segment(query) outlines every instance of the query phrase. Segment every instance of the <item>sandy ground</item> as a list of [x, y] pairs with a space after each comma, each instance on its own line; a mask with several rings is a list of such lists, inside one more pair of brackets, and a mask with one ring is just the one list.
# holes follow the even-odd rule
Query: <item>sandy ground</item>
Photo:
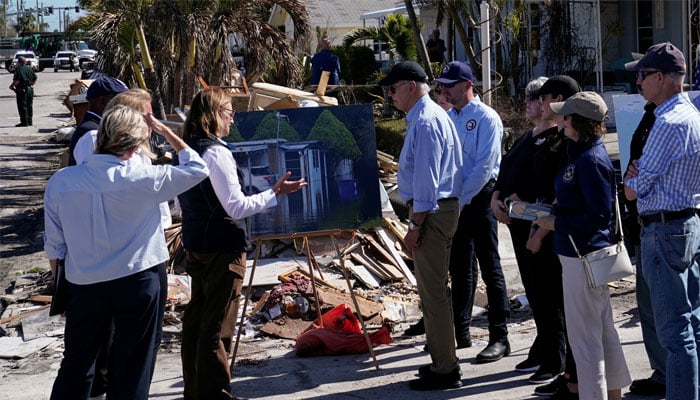
[[[534, 324], [527, 314], [517, 314], [509, 326], [512, 355], [500, 361], [488, 364], [474, 364], [475, 355], [486, 345], [487, 335], [485, 318], [477, 319], [472, 332], [476, 340], [473, 348], [458, 350], [463, 374], [463, 388], [451, 391], [419, 393], [410, 391], [406, 382], [414, 378], [418, 367], [429, 362], [428, 354], [423, 351], [425, 336], [411, 338], [399, 336], [410, 323], [402, 323], [396, 326], [393, 343], [375, 348], [376, 364], [369, 354], [304, 358], [294, 356], [293, 341], [269, 338], [241, 343], [232, 383], [233, 393], [244, 398], [271, 399], [489, 399], [500, 400], [537, 398], [531, 394], [535, 386], [527, 382], [528, 374], [514, 372], [514, 365], [525, 359], [535, 331]], [[14, 128], [18, 120], [13, 93], [7, 89], [12, 76], [3, 70], [0, 74], [0, 214], [0, 286], [6, 291], [18, 274], [36, 267], [47, 268], [47, 262], [42, 251], [43, 217], [42, 205], [43, 189], [48, 178], [58, 167], [57, 154], [67, 146], [55, 143], [50, 135], [57, 127], [70, 122], [70, 115], [59, 99], [79, 73], [45, 71], [39, 74], [36, 90], [34, 127]], [[0, 360], [0, 398], [16, 400], [47, 400], [61, 359], [62, 342], [60, 338], [47, 348], [20, 360]], [[611, 290], [615, 319], [633, 378], [647, 377], [650, 373], [643, 347], [634, 297], [634, 278]], [[180, 355], [176, 347], [160, 352], [150, 398], [166, 400], [182, 398], [182, 387]], [[501, 254], [510, 295], [523, 293], [506, 229], [501, 229]], [[627, 393], [623, 390], [625, 399], [642, 399]]]

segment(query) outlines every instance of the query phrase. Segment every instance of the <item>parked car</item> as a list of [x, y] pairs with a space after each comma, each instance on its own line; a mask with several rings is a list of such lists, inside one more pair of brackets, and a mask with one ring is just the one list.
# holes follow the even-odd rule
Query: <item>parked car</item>
[[14, 56], [11, 63], [9, 64], [7, 69], [11, 74], [15, 71], [18, 66], [18, 60], [21, 56], [25, 58], [28, 65], [36, 72], [40, 70], [39, 65], [39, 60], [36, 56], [34, 52], [30, 50], [26, 51], [24, 50], [22, 51], [17, 51]]
[[78, 57], [76, 53], [72, 51], [58, 51], [54, 57], [53, 64], [54, 72], [58, 72], [59, 69], [69, 69], [70, 71], [79, 70]]

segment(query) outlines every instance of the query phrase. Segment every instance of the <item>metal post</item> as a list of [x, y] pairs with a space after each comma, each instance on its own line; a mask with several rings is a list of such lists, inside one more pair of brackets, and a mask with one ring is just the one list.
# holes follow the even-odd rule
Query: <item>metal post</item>
[[489, 5], [487, 1], [483, 0], [480, 5], [481, 11], [481, 43], [482, 81], [483, 99], [484, 103], [490, 106], [491, 104], [491, 77], [490, 46]]

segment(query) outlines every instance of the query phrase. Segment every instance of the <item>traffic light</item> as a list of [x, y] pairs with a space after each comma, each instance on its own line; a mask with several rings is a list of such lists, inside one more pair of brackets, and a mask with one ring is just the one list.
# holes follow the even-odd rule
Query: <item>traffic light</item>
[[80, 8], [79, 6], [75, 6], [75, 11], [76, 13], [80, 12]]
[[48, 8], [47, 6], [47, 10], [48, 14], [53, 14], [53, 7], [49, 6]]

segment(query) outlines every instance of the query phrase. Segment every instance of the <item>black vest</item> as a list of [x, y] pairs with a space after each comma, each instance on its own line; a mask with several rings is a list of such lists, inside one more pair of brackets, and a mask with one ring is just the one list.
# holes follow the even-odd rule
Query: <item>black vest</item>
[[89, 131], [94, 130], [98, 130], [101, 119], [101, 117], [91, 111], [85, 113], [82, 121], [80, 123], [75, 129], [70, 141], [69, 148], [69, 158], [68, 165], [72, 166], [77, 164], [73, 153], [77, 143], [82, 136]]
[[[248, 249], [248, 242], [246, 237], [245, 222], [233, 220], [226, 212], [220, 203], [213, 189], [210, 179], [207, 178], [200, 183], [178, 196], [182, 212], [182, 238], [185, 249], [189, 251], [203, 253], [222, 252], [242, 253]], [[190, 147], [201, 155], [211, 146], [221, 146], [223, 145], [209, 138], [198, 138], [186, 141]]]

